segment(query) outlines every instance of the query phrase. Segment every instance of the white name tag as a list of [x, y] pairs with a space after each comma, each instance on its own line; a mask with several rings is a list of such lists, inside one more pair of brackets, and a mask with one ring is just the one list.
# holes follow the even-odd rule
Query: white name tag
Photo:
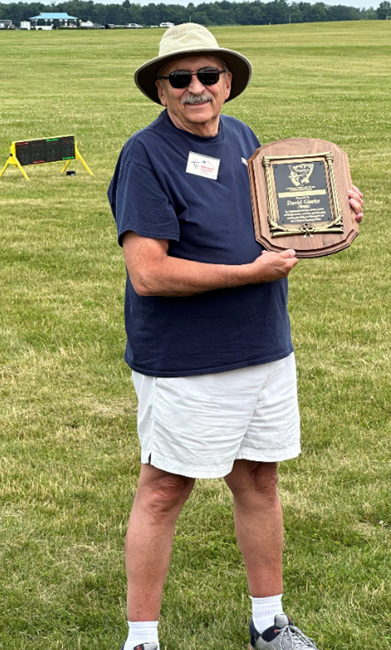
[[220, 161], [219, 159], [204, 155], [193, 152], [189, 152], [189, 156], [188, 158], [186, 172], [192, 174], [216, 180], [218, 176]]

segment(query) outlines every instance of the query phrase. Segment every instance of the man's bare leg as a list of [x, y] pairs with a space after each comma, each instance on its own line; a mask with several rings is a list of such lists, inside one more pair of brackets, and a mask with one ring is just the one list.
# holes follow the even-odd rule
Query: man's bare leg
[[235, 526], [238, 543], [246, 566], [250, 595], [255, 598], [262, 598], [281, 594], [283, 589], [282, 574], [282, 562], [283, 528], [281, 507], [277, 487], [278, 478], [277, 471], [277, 463], [265, 463], [242, 460], [237, 460], [234, 464], [233, 470], [225, 479], [228, 486], [232, 492], [234, 500], [234, 508]]
[[175, 526], [178, 516], [193, 487], [196, 480], [181, 476], [170, 474], [149, 465], [142, 464], [140, 474], [138, 487], [130, 516], [125, 545], [126, 564], [128, 583], [128, 621], [156, 621], [159, 617], [164, 583], [169, 565]]

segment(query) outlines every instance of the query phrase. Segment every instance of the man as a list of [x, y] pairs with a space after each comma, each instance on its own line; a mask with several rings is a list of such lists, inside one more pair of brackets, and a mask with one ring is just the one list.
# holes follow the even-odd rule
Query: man
[[[141, 446], [141, 471], [126, 538], [129, 635], [122, 649], [159, 650], [157, 630], [163, 587], [168, 568], [176, 520], [197, 478], [223, 477], [233, 494], [235, 529], [245, 564], [252, 603], [249, 647], [259, 650], [283, 646], [284, 650], [303, 650], [316, 647], [282, 612], [282, 515], [277, 489], [277, 462], [296, 456], [300, 450], [295, 366], [287, 310], [287, 276], [298, 261], [292, 249], [279, 254], [265, 252], [255, 240], [246, 161], [260, 145], [250, 128], [231, 117], [220, 115], [221, 107], [245, 90], [251, 76], [251, 63], [239, 53], [220, 47], [211, 33], [200, 25], [189, 23], [169, 29], [163, 36], [158, 56], [137, 69], [134, 80], [143, 94], [166, 108], [150, 126], [131, 137], [121, 153], [108, 193], [128, 271], [125, 301], [125, 319], [128, 339], [125, 358], [132, 370], [139, 402], [138, 429]], [[362, 196], [354, 187], [349, 200], [361, 221]]]

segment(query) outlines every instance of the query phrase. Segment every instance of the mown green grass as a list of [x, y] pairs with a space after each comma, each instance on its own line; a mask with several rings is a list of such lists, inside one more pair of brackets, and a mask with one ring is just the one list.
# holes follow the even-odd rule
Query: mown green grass
[[[127, 137], [150, 122], [160, 111], [132, 85], [134, 67], [155, 55], [162, 30], [92, 32], [0, 33], [0, 168], [6, 162], [11, 141], [76, 133], [80, 151], [95, 174], [90, 178], [78, 161], [71, 164], [77, 177], [61, 176], [59, 164], [26, 168], [32, 182], [10, 167], [0, 181], [1, 255], [0, 278], [0, 373], [1, 379], [0, 482], [0, 647], [9, 650], [119, 650], [126, 633], [123, 546], [126, 522], [137, 480], [139, 451], [135, 430], [136, 404], [128, 370], [122, 359], [124, 345], [123, 312], [124, 268], [105, 194], [119, 152]], [[390, 379], [391, 269], [389, 215], [391, 133], [389, 72], [391, 25], [388, 21], [213, 29], [221, 45], [242, 51], [254, 64], [254, 77], [248, 90], [224, 109], [247, 122], [264, 143], [286, 137], [315, 137], [335, 142], [349, 154], [353, 180], [365, 194], [365, 223], [351, 248], [331, 257], [301, 261], [290, 277], [290, 308], [298, 368], [303, 437], [303, 456], [281, 466], [280, 490], [285, 512], [285, 608], [323, 650], [386, 649], [391, 642], [390, 555], [391, 396]], [[162, 647], [213, 650], [217, 645], [238, 649], [246, 647], [249, 603], [244, 572], [234, 535], [230, 497], [222, 481], [200, 481], [179, 520], [161, 622]]]

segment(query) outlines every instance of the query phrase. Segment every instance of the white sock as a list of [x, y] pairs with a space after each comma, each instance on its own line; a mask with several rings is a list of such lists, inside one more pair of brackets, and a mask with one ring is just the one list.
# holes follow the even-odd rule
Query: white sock
[[145, 643], [155, 642], [160, 649], [158, 637], [158, 621], [134, 622], [128, 621], [129, 630], [127, 639], [124, 646], [124, 650], [133, 650], [137, 645]]
[[262, 598], [254, 598], [250, 596], [252, 603], [252, 616], [255, 627], [261, 635], [268, 627], [274, 626], [275, 615], [283, 613], [282, 604], [282, 594], [280, 595]]

